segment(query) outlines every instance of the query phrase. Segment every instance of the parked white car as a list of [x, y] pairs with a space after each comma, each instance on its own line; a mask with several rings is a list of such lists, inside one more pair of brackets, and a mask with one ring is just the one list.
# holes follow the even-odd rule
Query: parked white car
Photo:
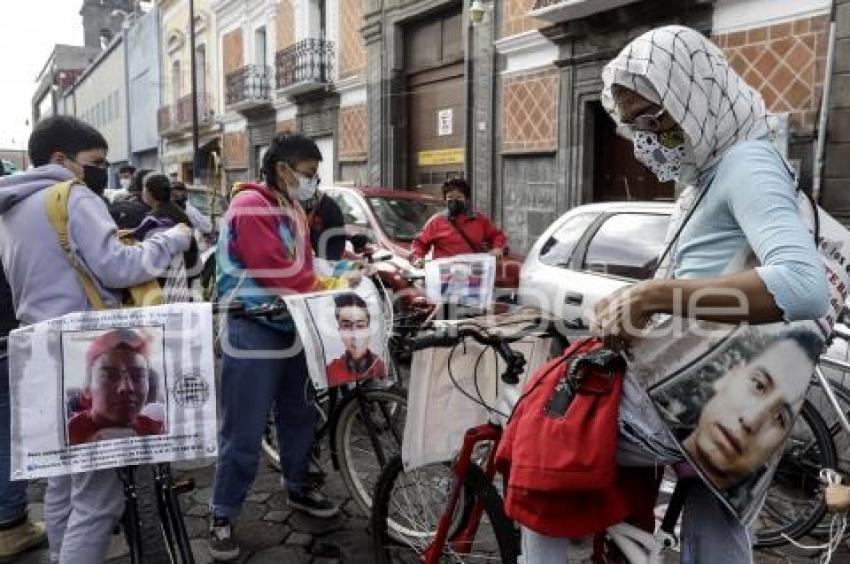
[[598, 301], [620, 287], [652, 276], [658, 259], [663, 250], [663, 245], [673, 207], [673, 203], [637, 202], [613, 202], [579, 206], [564, 214], [547, 229], [530, 250], [521, 270], [519, 290], [520, 304], [535, 306], [559, 318], [572, 320], [580, 317], [587, 319]]

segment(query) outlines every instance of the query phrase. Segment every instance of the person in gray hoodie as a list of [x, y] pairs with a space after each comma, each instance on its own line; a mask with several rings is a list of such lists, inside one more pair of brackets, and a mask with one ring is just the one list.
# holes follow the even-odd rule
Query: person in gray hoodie
[[[174, 256], [188, 249], [192, 233], [187, 226], [181, 225], [165, 230], [134, 246], [126, 246], [117, 239], [117, 228], [103, 200], [96, 195], [106, 186], [108, 143], [96, 129], [72, 116], [53, 116], [38, 123], [31, 134], [28, 149], [33, 168], [22, 174], [0, 179], [0, 257], [10, 284], [16, 315], [23, 326], [70, 313], [92, 309], [71, 263], [61, 247], [45, 211], [45, 193], [54, 184], [76, 178], [86, 185], [73, 187], [68, 202], [68, 234], [75, 261], [87, 272], [108, 306], [120, 306], [120, 290], [157, 278], [166, 270]], [[120, 481], [114, 469], [49, 478], [45, 499], [45, 518], [52, 561], [70, 564], [102, 562], [108, 549], [112, 531], [123, 511], [124, 498]]]

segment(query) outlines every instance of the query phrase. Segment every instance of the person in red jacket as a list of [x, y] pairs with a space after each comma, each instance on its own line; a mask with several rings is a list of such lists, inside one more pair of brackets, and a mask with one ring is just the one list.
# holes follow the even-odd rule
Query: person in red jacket
[[431, 251], [434, 259], [444, 258], [467, 253], [489, 253], [497, 257], [503, 256], [507, 246], [507, 239], [503, 232], [497, 227], [483, 214], [471, 210], [471, 190], [467, 182], [459, 177], [445, 182], [441, 189], [447, 206], [447, 211], [436, 214], [428, 220], [421, 232], [411, 243], [411, 261], [418, 266], [422, 265], [424, 257]]
[[345, 347], [345, 352], [338, 358], [329, 363], [326, 368], [328, 386], [333, 387], [357, 381], [378, 378], [383, 378], [386, 374], [385, 364], [379, 356], [370, 350], [370, 333], [369, 329], [371, 318], [366, 302], [363, 298], [354, 293], [346, 293], [335, 296], [335, 314], [341, 339]]

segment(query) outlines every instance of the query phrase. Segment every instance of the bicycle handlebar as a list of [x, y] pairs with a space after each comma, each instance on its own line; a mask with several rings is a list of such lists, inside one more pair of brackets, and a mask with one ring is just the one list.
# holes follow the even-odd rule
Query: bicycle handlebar
[[[409, 340], [410, 348], [414, 351], [432, 348], [445, 348], [455, 346], [467, 338], [471, 338], [483, 346], [493, 348], [506, 363], [505, 371], [500, 376], [503, 382], [507, 384], [517, 384], [526, 364], [526, 360], [523, 354], [510, 348], [509, 344], [519, 341], [533, 332], [539, 332], [539, 324], [533, 324], [526, 328], [510, 335], [491, 335], [486, 333], [480, 328], [469, 326], [450, 327], [451, 332], [442, 332], [414, 337]], [[548, 321], [544, 333], [551, 334], [557, 330], [558, 322]], [[562, 321], [567, 328], [577, 330], [581, 328], [581, 322], [571, 321]]]
[[288, 313], [288, 308], [284, 301], [280, 300], [271, 303], [254, 306], [249, 307], [242, 303], [236, 302], [216, 302], [212, 304], [213, 313], [234, 315], [236, 317], [254, 318], [259, 317], [266, 317], [281, 316]]

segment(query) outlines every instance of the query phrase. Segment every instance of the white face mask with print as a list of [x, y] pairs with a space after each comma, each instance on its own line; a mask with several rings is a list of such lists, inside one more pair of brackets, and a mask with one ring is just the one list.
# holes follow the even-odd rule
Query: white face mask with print
[[671, 147], [667, 147], [659, 141], [659, 134], [653, 132], [639, 131], [634, 131], [633, 136], [634, 155], [636, 159], [649, 169], [661, 182], [665, 182], [678, 179], [685, 159], [686, 149], [684, 141]]

